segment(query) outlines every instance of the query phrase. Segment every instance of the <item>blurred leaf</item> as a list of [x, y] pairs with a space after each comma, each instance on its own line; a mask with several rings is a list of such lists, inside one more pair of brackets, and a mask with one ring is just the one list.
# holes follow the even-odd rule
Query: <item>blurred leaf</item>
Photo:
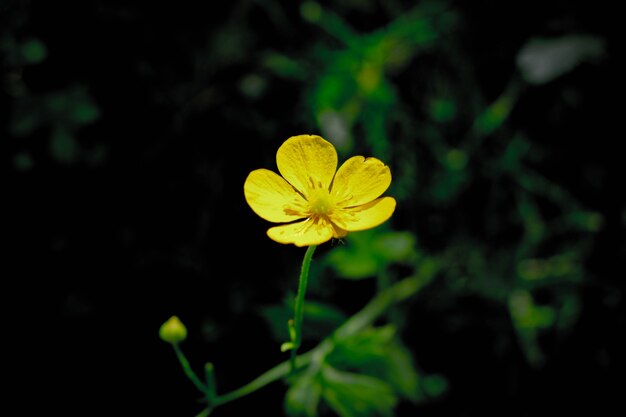
[[586, 35], [569, 35], [558, 38], [540, 38], [530, 40], [519, 52], [517, 56], [517, 65], [524, 79], [528, 82], [534, 84], [541, 84], [549, 82], [570, 71], [583, 62], [596, 60], [604, 55], [605, 49], [605, 41], [599, 37]]
[[58, 127], [53, 130], [50, 145], [50, 150], [53, 158], [62, 163], [74, 163], [78, 155], [78, 146], [73, 134], [67, 129], [62, 127]]
[[99, 110], [97, 106], [95, 106], [91, 100], [85, 98], [85, 100], [75, 103], [71, 109], [70, 118], [78, 124], [87, 124], [92, 122], [96, 120], [99, 116]]
[[392, 416], [397, 400], [390, 386], [386, 383], [374, 377], [347, 372], [338, 371], [330, 366], [322, 366], [322, 375], [324, 385], [322, 395], [326, 403], [341, 417], [357, 417]]
[[333, 327], [339, 326], [341, 324], [347, 319], [346, 315], [335, 307], [331, 305], [319, 302], [307, 301], [304, 306], [304, 315], [306, 319], [316, 323], [325, 323]]
[[539, 344], [539, 331], [550, 327], [555, 323], [556, 317], [554, 308], [547, 306], [540, 306], [536, 305], [530, 292], [522, 289], [517, 289], [512, 291], [509, 297], [509, 309], [513, 324], [520, 344], [530, 365], [535, 366], [539, 366], [543, 364], [545, 356]]
[[361, 279], [375, 276], [380, 267], [380, 263], [376, 256], [371, 256], [370, 248], [366, 239], [359, 237], [360, 233], [352, 233], [349, 238], [349, 242], [346, 246], [337, 248], [329, 253], [326, 259], [342, 278], [355, 279]]
[[[326, 336], [343, 323], [347, 318], [344, 313], [332, 306], [324, 303], [307, 300], [304, 305], [303, 337], [306, 339], [320, 339]], [[287, 321], [293, 318], [294, 310], [294, 296], [288, 295], [282, 304], [262, 308], [260, 313], [268, 323], [276, 340], [283, 341], [289, 339]]]
[[347, 244], [330, 252], [325, 260], [334, 268], [341, 277], [351, 279], [361, 279], [373, 276], [392, 263], [411, 262], [417, 255], [415, 248], [415, 237], [409, 232], [394, 232], [384, 231], [379, 228], [365, 231], [352, 233], [346, 238]]
[[422, 380], [422, 386], [425, 393], [430, 397], [438, 397], [447, 391], [448, 387], [448, 381], [444, 376], [435, 374], [425, 376]]
[[330, 110], [320, 112], [317, 120], [323, 135], [329, 139], [341, 154], [348, 154], [352, 150], [353, 142], [350, 134], [348, 122], [342, 113], [331, 110]]
[[55, 124], [62, 123], [71, 126], [76, 127], [94, 122], [98, 118], [100, 113], [98, 108], [84, 86], [76, 85], [63, 90], [48, 94], [43, 100], [43, 105], [47, 113], [50, 123]]
[[274, 336], [275, 340], [283, 341], [289, 339], [287, 324], [293, 313], [288, 310], [284, 305], [273, 305], [271, 306], [263, 307], [260, 311], [261, 316], [266, 320]]
[[522, 328], [544, 328], [549, 327], [555, 322], [555, 314], [553, 308], [545, 306], [536, 306], [530, 293], [524, 290], [515, 290], [510, 294], [509, 304], [511, 315], [516, 325]]
[[556, 326], [559, 330], [569, 330], [576, 323], [580, 315], [582, 308], [580, 297], [576, 294], [572, 293], [566, 293], [561, 295], [560, 304], [557, 317]]
[[397, 337], [394, 326], [389, 325], [383, 327], [367, 329], [350, 337], [335, 341], [335, 348], [328, 357], [328, 362], [337, 368], [355, 370], [367, 375], [375, 377], [389, 384], [395, 392], [404, 397], [416, 401], [423, 397], [419, 387], [419, 379], [410, 352], [405, 348]]
[[26, 136], [41, 126], [44, 121], [43, 116], [37, 101], [29, 99], [17, 101], [11, 122], [11, 132], [16, 136]]
[[452, 149], [447, 152], [446, 159], [447, 165], [450, 170], [457, 171], [463, 170], [466, 166], [468, 161], [468, 156], [464, 151], [457, 149]]
[[282, 54], [270, 52], [263, 57], [263, 65], [274, 73], [283, 77], [298, 79], [304, 77], [304, 71], [300, 64], [296, 61]]
[[596, 212], [588, 211], [576, 210], [568, 213], [567, 218], [570, 224], [580, 230], [586, 231], [595, 232], [599, 231], [602, 227], [604, 223], [604, 218], [600, 213]]
[[81, 86], [75, 86], [67, 90], [66, 96], [68, 101], [67, 106], [68, 118], [70, 122], [80, 126], [94, 122], [100, 115], [100, 111], [87, 91], [85, 87]]
[[468, 181], [468, 175], [466, 170], [451, 169], [448, 159], [446, 157], [445, 163], [446, 163], [445, 170], [438, 171], [434, 174], [433, 183], [431, 187], [432, 198], [438, 202], [447, 202], [456, 198]]
[[385, 355], [385, 351], [388, 345], [393, 341], [396, 331], [392, 325], [376, 328], [369, 328], [349, 337], [336, 341], [334, 350], [329, 356], [329, 361], [338, 367], [347, 368], [361, 368], [366, 367], [374, 360], [376, 360]]
[[312, 23], [315, 23], [319, 21], [322, 15], [322, 9], [319, 3], [312, 1], [308, 0], [301, 3], [300, 9], [300, 13], [304, 19]]
[[15, 154], [14, 159], [14, 164], [17, 170], [22, 171], [27, 171], [33, 168], [34, 163], [32, 157], [26, 152]]
[[457, 109], [456, 104], [453, 100], [440, 98], [431, 101], [429, 107], [429, 112], [432, 118], [436, 121], [442, 123], [449, 122], [453, 120], [457, 113]]
[[518, 204], [517, 209], [522, 220], [525, 231], [525, 235], [524, 237], [527, 242], [532, 245], [536, 244], [544, 238], [546, 231], [546, 226], [536, 203], [527, 193], [519, 193]]
[[422, 394], [419, 384], [419, 375], [415, 367], [412, 355], [408, 349], [397, 340], [389, 344], [387, 348], [387, 356], [384, 361], [384, 365], [381, 364], [380, 369], [374, 369], [373, 374], [391, 385], [398, 394], [412, 401], [416, 402], [422, 399]]
[[25, 63], [30, 64], [37, 64], [41, 62], [46, 58], [47, 54], [47, 50], [44, 44], [40, 40], [33, 38], [24, 41], [21, 45], [21, 55]]
[[285, 410], [288, 415], [295, 417], [314, 417], [318, 415], [317, 410], [323, 389], [319, 373], [308, 371], [297, 377], [286, 393], [285, 402]]
[[244, 95], [253, 99], [256, 99], [262, 96], [265, 92], [267, 88], [267, 83], [265, 79], [261, 76], [257, 74], [249, 74], [242, 78], [239, 84], [239, 88]]
[[373, 243], [376, 251], [386, 262], [408, 262], [413, 260], [416, 255], [415, 244], [416, 246], [415, 236], [409, 232], [383, 232], [377, 237]]
[[529, 140], [521, 135], [517, 135], [509, 141], [504, 153], [500, 159], [499, 162], [502, 169], [517, 173], [521, 167], [521, 162], [526, 155], [530, 152], [531, 144]]
[[499, 97], [482, 113], [477, 118], [474, 125], [474, 129], [479, 137], [483, 137], [489, 135], [503, 124], [507, 119], [517, 99], [517, 90], [515, 87], [511, 87]]

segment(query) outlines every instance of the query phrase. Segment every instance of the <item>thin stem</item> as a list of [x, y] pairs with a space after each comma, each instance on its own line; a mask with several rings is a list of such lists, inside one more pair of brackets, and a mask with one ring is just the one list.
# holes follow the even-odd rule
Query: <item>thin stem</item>
[[206, 393], [209, 404], [212, 404], [214, 400], [217, 396], [214, 366], [209, 362], [205, 364], [206, 391]]
[[212, 411], [212, 409], [211, 407], [207, 407], [198, 414], [197, 413], [196, 417], [208, 417]]
[[292, 373], [296, 369], [297, 365], [296, 363], [297, 353], [301, 343], [302, 337], [302, 327], [304, 302], [308, 280], [311, 260], [317, 245], [312, 245], [308, 247], [304, 257], [300, 273], [298, 291], [295, 304], [294, 319], [294, 329], [295, 335], [292, 339], [293, 346], [291, 350], [291, 355], [290, 360]]
[[406, 299], [418, 292], [426, 283], [430, 281], [430, 277], [426, 278], [422, 278], [418, 276], [412, 276], [396, 283], [373, 298], [365, 307], [350, 318], [334, 332], [334, 338], [341, 339], [353, 335], [364, 329], [370, 325], [386, 311], [389, 307]]
[[[261, 375], [249, 383], [233, 391], [217, 397], [213, 402], [214, 406], [222, 405], [252, 393], [263, 387], [288, 375], [291, 371], [290, 369], [291, 361], [284, 361]], [[311, 351], [299, 356], [300, 367], [308, 365], [312, 358], [315, 350]]]
[[182, 367], [185, 374], [191, 381], [196, 387], [199, 390], [206, 395], [207, 393], [207, 388], [198, 377], [195, 373], [191, 367], [189, 362], [176, 342], [172, 345], [176, 353], [176, 355]]
[[[403, 301], [416, 293], [434, 277], [438, 267], [421, 270], [414, 276], [399, 281], [380, 293], [361, 310], [349, 319], [330, 336], [309, 352], [298, 356], [299, 367], [304, 367], [315, 360], [316, 355], [325, 355], [332, 347], [332, 340], [344, 338], [355, 334], [372, 324], [392, 305]], [[269, 384], [287, 376], [291, 373], [292, 360], [280, 363], [249, 383], [235, 390], [215, 398], [211, 405], [215, 407], [235, 400], [252, 393]]]

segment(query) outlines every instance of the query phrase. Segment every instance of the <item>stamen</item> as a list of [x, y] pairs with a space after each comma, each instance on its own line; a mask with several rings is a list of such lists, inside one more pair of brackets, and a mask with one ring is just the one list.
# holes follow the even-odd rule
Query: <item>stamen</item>
[[324, 189], [316, 189], [310, 191], [308, 202], [309, 202], [307, 211], [312, 215], [325, 216], [331, 215], [335, 208], [335, 204], [333, 199], [328, 191]]

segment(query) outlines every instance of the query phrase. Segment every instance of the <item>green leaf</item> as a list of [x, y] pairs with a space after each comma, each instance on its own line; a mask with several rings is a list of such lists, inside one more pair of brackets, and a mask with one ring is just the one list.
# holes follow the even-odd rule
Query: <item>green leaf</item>
[[349, 337], [335, 341], [335, 348], [329, 356], [329, 361], [338, 366], [345, 368], [357, 368], [362, 369], [386, 356], [386, 349], [393, 339], [395, 332], [395, 328], [390, 325], [377, 328], [369, 328]]
[[[326, 336], [346, 320], [346, 315], [333, 306], [324, 303], [307, 300], [304, 305], [303, 337], [306, 339], [320, 339]], [[274, 305], [265, 307], [261, 309], [260, 313], [268, 323], [276, 339], [282, 341], [290, 339], [287, 322], [293, 318], [294, 310], [294, 297], [290, 294], [281, 305]]]
[[100, 114], [98, 107], [90, 100], [85, 100], [77, 103], [72, 107], [70, 115], [71, 119], [78, 124], [87, 124], [97, 120]]
[[390, 384], [399, 395], [416, 402], [423, 398], [419, 385], [419, 378], [411, 353], [403, 346], [398, 342], [390, 344], [387, 348], [387, 356], [383, 367], [374, 370], [376, 375]]
[[409, 232], [386, 232], [381, 234], [375, 239], [374, 248], [386, 263], [396, 262], [400, 263], [409, 261], [415, 258], [416, 254], [415, 247], [416, 243], [415, 236]]
[[83, 86], [78, 86], [68, 91], [68, 99], [70, 100], [68, 108], [68, 115], [70, 121], [78, 125], [83, 125], [91, 123], [98, 119], [100, 115], [100, 111], [88, 92]]
[[288, 390], [285, 399], [285, 410], [288, 415], [295, 417], [305, 416], [308, 417], [313, 417], [317, 416], [317, 409], [322, 393], [322, 387], [319, 372], [307, 372], [298, 377]]
[[423, 397], [419, 385], [419, 377], [411, 354], [396, 336], [395, 328], [389, 325], [383, 327], [367, 329], [353, 336], [340, 340], [336, 340], [335, 348], [328, 357], [328, 362], [339, 368], [357, 370], [363, 373], [377, 378], [389, 384], [396, 393], [413, 401], [418, 401]]
[[342, 278], [355, 279], [361, 279], [375, 276], [381, 265], [375, 257], [368, 256], [367, 252], [362, 251], [358, 248], [339, 248], [329, 253], [328, 259], [331, 265]]
[[330, 366], [324, 366], [322, 370], [323, 386], [322, 396], [331, 409], [341, 417], [359, 417], [392, 416], [397, 400], [390, 385], [374, 377], [347, 372], [340, 371]]
[[415, 239], [412, 233], [387, 231], [380, 228], [349, 234], [346, 239], [347, 244], [328, 253], [326, 260], [329, 264], [342, 278], [355, 279], [361, 279], [374, 276], [392, 263], [401, 263], [413, 261], [417, 255], [415, 248]]

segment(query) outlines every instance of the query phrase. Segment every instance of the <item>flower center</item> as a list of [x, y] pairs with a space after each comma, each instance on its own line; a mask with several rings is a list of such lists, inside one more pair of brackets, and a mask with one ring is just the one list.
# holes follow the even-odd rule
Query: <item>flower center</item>
[[321, 189], [313, 190], [309, 196], [310, 210], [312, 214], [317, 215], [328, 215], [332, 213], [334, 205], [331, 199], [331, 197], [328, 191]]

